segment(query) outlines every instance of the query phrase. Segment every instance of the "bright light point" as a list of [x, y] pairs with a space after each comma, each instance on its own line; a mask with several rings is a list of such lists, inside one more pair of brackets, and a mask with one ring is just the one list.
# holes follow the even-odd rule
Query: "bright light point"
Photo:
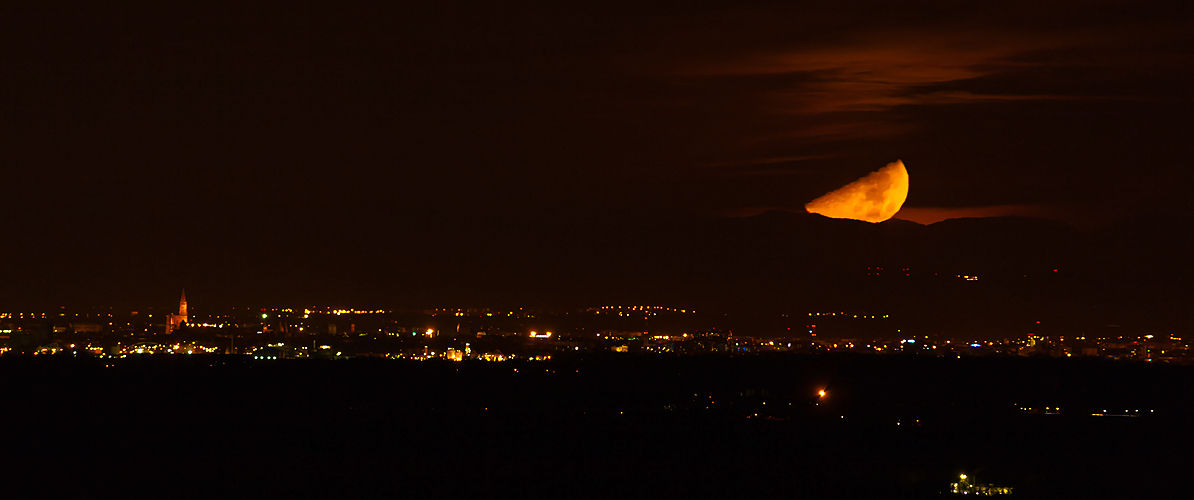
[[819, 392], [819, 396], [822, 397], [824, 397], [826, 393], [824, 390], [820, 390]]
[[876, 223], [890, 219], [898, 212], [906, 200], [909, 188], [909, 177], [903, 162], [898, 160], [866, 176], [820, 197], [805, 205], [806, 211], [833, 218], [853, 219]]

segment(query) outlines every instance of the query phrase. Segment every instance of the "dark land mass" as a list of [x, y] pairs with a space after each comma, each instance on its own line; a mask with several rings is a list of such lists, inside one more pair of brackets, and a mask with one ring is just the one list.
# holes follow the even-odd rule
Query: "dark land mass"
[[592, 354], [543, 362], [410, 362], [378, 359], [261, 361], [239, 356], [155, 356], [108, 359], [49, 356], [0, 358], [0, 376], [5, 380], [3, 481], [12, 496], [300, 496], [685, 497], [934, 498], [963, 472], [984, 482], [1013, 487], [1017, 498], [1157, 497], [1170, 490], [1189, 464], [1182, 454], [1194, 441], [1194, 370], [1188, 367], [1073, 359], [828, 355], [642, 357]]

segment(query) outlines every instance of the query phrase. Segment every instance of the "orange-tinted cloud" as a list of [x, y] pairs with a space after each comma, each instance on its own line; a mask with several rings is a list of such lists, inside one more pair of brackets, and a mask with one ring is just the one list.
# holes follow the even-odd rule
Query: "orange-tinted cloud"
[[[1132, 181], [1129, 174], [1047, 188], [1106, 152], [1135, 157], [1173, 155], [1182, 126], [1180, 103], [1188, 103], [1188, 30], [1162, 9], [1149, 9], [1155, 22], [1141, 22], [1138, 8], [1122, 1], [1092, 9], [1079, 4], [966, 5], [943, 8], [798, 7], [748, 6], [695, 14], [619, 60], [658, 85], [651, 94], [665, 97], [655, 109], [683, 117], [672, 130], [684, 130], [683, 150], [690, 162], [676, 166], [705, 180], [702, 202], [720, 203], [722, 213], [738, 207], [774, 206], [790, 210], [860, 174], [859, 166], [902, 156], [925, 174], [909, 201], [936, 207], [972, 204], [971, 208], [926, 208], [914, 216], [919, 220], [985, 215], [1022, 215], [1071, 220], [1088, 216], [1078, 212], [1058, 215], [1024, 203], [1082, 203], [1094, 197], [1087, 184], [1115, 193], [1105, 185]], [[767, 165], [769, 158], [826, 156], [796, 165]], [[1150, 99], [1173, 105], [1154, 109], [1141, 103]], [[775, 193], [785, 188], [792, 194], [789, 200]], [[1164, 108], [1165, 120], [1151, 120]], [[1151, 126], [1164, 133], [1142, 133]]]
[[1062, 221], [1081, 226], [1086, 222], [1074, 207], [1070, 207], [1051, 204], [1011, 204], [1007, 205], [964, 207], [904, 207], [894, 218], [912, 221], [927, 225], [947, 219], [962, 218], [1013, 216], [1030, 217]]
[[755, 130], [760, 143], [786, 143], [794, 147], [852, 139], [896, 137], [918, 128], [916, 124], [888, 111], [905, 106], [937, 106], [1017, 101], [1066, 100], [1076, 97], [1038, 93], [1002, 93], [993, 89], [978, 90], [967, 87], [965, 82], [1045, 64], [1024, 56], [1042, 51], [1061, 50], [1075, 43], [1075, 37], [1058, 33], [1021, 37], [1012, 33], [973, 29], [931, 33], [894, 30], [870, 33], [839, 33], [835, 40], [793, 46], [786, 49], [773, 46], [730, 50], [716, 57], [680, 63], [672, 68], [672, 75], [699, 87], [703, 85], [748, 92], [758, 98], [737, 104], [756, 108], [742, 111], [775, 126], [768, 130]]
[[1061, 96], [978, 94], [956, 89], [941, 89], [951, 83], [966, 81], [1017, 67], [1033, 65], [1017, 58], [1025, 53], [1064, 46], [1065, 39], [1036, 37], [1017, 40], [1010, 36], [978, 32], [909, 36], [897, 32], [868, 36], [838, 44], [776, 52], [751, 54], [729, 61], [716, 62], [686, 70], [697, 75], [750, 76], [786, 74], [804, 74], [809, 78], [787, 89], [777, 89], [773, 94], [776, 112], [811, 114], [882, 111], [901, 105], [933, 105], [1015, 100], [1057, 99]]

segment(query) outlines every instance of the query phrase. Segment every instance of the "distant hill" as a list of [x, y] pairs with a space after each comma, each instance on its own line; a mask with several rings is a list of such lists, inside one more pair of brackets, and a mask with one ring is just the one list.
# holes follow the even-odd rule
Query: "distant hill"
[[556, 270], [559, 289], [589, 303], [664, 303], [747, 311], [800, 311], [845, 307], [892, 311], [966, 324], [966, 317], [1017, 317], [1049, 316], [1096, 324], [1111, 316], [1169, 317], [1166, 324], [1185, 324], [1173, 312], [1176, 302], [1191, 300], [1191, 220], [1135, 219], [1098, 233], [1086, 233], [1060, 222], [1022, 217], [948, 219], [928, 226], [897, 219], [875, 224], [804, 213], [774, 211], [743, 218], [681, 218], [578, 227], [555, 235], [570, 244], [571, 251], [542, 261]]

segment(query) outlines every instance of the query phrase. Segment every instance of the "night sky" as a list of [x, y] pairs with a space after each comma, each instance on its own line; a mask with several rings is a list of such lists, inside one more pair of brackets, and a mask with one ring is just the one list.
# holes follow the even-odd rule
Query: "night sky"
[[184, 286], [193, 302], [213, 304], [326, 304], [363, 307], [499, 305], [556, 296], [569, 290], [536, 264], [571, 247], [553, 242], [562, 227], [615, 227], [679, 217], [752, 216], [771, 209], [800, 211], [806, 202], [900, 158], [908, 166], [912, 189], [900, 218], [925, 223], [961, 216], [1028, 215], [1095, 229], [1135, 215], [1188, 214], [1194, 83], [1194, 30], [1186, 2], [818, 2], [813, 4], [730, 2], [600, 2], [593, 7], [501, 2], [416, 2], [374, 10], [336, 5], [319, 11], [290, 5], [186, 8], [167, 4], [4, 7], [0, 19], [0, 309], [37, 305], [170, 304]]

